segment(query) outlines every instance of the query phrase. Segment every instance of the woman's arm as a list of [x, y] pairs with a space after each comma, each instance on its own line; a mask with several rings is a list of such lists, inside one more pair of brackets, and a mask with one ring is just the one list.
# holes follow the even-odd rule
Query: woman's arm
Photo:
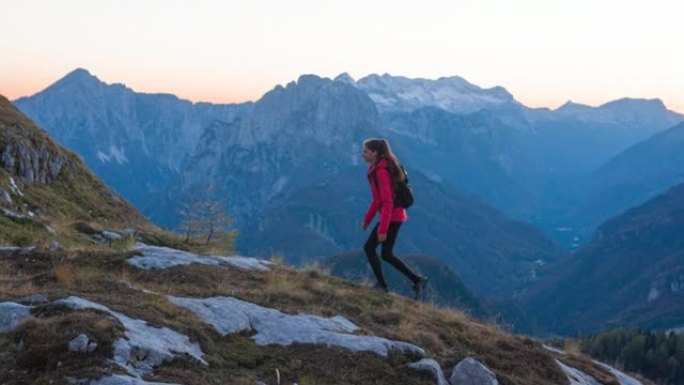
[[380, 221], [378, 229], [378, 234], [387, 234], [393, 209], [392, 184], [388, 169], [383, 168], [377, 169], [377, 176], [380, 201], [379, 203], [381, 212], [380, 213]]
[[373, 218], [378, 210], [379, 203], [377, 200], [373, 199], [370, 204], [364, 217], [364, 222], [363, 220], [364, 227], [366, 227], [370, 224], [373, 219]]

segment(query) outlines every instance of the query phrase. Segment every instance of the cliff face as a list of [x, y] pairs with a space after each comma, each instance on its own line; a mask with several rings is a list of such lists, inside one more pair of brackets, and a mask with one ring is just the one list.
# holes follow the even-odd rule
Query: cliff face
[[215, 121], [229, 122], [250, 110], [251, 103], [235, 105], [220, 105], [205, 103], [193, 103], [168, 94], [149, 94], [135, 92], [121, 84], [107, 84], [83, 69], [76, 69], [36, 95], [15, 100], [15, 105], [49, 133], [57, 142], [78, 154], [86, 165], [108, 185], [131, 202], [140, 207], [142, 201], [150, 192], [167, 189], [170, 179], [176, 176], [186, 157], [194, 148], [203, 130]]
[[76, 222], [88, 223], [109, 227], [134, 227], [150, 229], [154, 228], [141, 214], [92, 174], [76, 155], [62, 148], [51, 139], [49, 135], [20, 112], [5, 98], [0, 95], [0, 207], [0, 244], [12, 244], [42, 245], [55, 241], [63, 241], [73, 235], [69, 226]]
[[69, 167], [73, 170], [74, 166], [69, 160], [65, 153], [58, 148], [45, 134], [14, 108], [6, 98], [0, 96], [0, 166], [9, 172], [19, 177], [26, 183], [48, 183], [55, 180], [64, 167]]

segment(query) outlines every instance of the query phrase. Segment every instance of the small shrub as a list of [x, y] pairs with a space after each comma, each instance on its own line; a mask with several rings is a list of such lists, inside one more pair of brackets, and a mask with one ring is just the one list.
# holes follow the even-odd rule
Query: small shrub
[[75, 222], [72, 226], [73, 229], [81, 233], [88, 235], [92, 235], [98, 233], [99, 233], [103, 230], [101, 228], [97, 228], [92, 225], [92, 224], [85, 222]]
[[55, 277], [58, 283], [65, 287], [70, 287], [73, 285], [75, 276], [72, 266], [68, 265], [59, 265], [54, 268]]
[[125, 252], [133, 250], [134, 246], [138, 240], [133, 236], [126, 236], [119, 239], [114, 240], [109, 243], [109, 246], [116, 251], [121, 252]]
[[578, 355], [581, 354], [581, 350], [580, 343], [578, 340], [572, 339], [565, 339], [563, 343], [563, 350], [568, 354]]

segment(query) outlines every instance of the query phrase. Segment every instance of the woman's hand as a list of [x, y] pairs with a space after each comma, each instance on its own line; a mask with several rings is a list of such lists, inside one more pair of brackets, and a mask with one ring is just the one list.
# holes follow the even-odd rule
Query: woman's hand
[[387, 237], [387, 234], [382, 234], [378, 233], [378, 242], [381, 243], [385, 241]]
[[362, 221], [361, 228], [364, 232], [365, 231], [368, 229], [369, 225], [369, 223], [367, 223], [364, 221], [363, 223]]

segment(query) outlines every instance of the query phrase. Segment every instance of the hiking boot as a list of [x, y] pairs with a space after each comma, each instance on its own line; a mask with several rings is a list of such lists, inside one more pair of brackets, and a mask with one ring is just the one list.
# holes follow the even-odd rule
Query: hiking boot
[[414, 294], [414, 299], [418, 299], [420, 295], [424, 290], [428, 282], [428, 278], [425, 276], [420, 276], [417, 281], [413, 283], [412, 287]]
[[387, 286], [385, 285], [379, 284], [381, 283], [377, 283], [372, 287], [377, 290], [382, 291], [385, 293], [389, 293], [389, 290]]

